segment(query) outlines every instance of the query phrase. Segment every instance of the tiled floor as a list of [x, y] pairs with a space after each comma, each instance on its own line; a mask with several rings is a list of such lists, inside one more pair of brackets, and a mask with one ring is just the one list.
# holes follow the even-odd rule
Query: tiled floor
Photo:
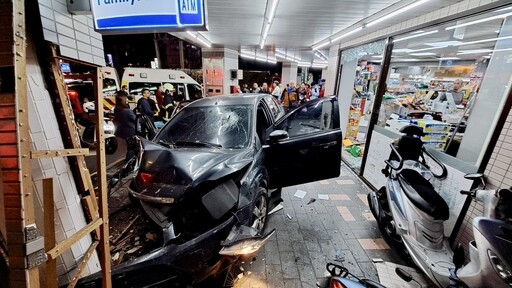
[[[254, 257], [241, 264], [243, 270], [240, 274], [236, 287], [325, 287], [328, 274], [325, 268], [329, 261], [346, 267], [355, 275], [379, 281], [377, 269], [372, 259], [402, 264], [407, 264], [383, 238], [369, 209], [366, 197], [368, 189], [346, 166], [342, 165], [342, 175], [338, 178], [315, 182], [283, 189], [283, 208], [269, 216], [267, 230], [276, 228], [276, 233]], [[307, 193], [301, 199], [294, 196], [299, 189]], [[328, 194], [328, 200], [319, 199], [318, 194]], [[308, 205], [312, 198], [317, 199]]]

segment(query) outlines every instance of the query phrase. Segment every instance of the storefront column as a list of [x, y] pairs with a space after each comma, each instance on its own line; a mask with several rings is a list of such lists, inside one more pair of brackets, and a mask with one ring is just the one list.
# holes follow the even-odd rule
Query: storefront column
[[[339, 46], [337, 45], [332, 47], [331, 47], [329, 51], [327, 72], [322, 72], [322, 79], [325, 79], [325, 95], [335, 95], [336, 78], [338, 71], [339, 50]], [[356, 60], [353, 72], [355, 73], [355, 67], [358, 65]], [[355, 74], [351, 76], [353, 80]]]
[[238, 85], [238, 79], [231, 76], [235, 76], [238, 69], [238, 52], [234, 50], [225, 48], [202, 48], [203, 78], [204, 78], [203, 82], [205, 86], [205, 92], [207, 96], [223, 95], [232, 93], [232, 88]]
[[297, 80], [298, 67], [297, 63], [293, 62], [287, 62], [289, 63], [284, 62], [282, 66], [282, 82], [284, 86], [292, 81], [296, 82]]

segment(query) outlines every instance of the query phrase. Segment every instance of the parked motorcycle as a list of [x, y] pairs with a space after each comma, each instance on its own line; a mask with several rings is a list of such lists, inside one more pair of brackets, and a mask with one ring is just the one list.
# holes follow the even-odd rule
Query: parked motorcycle
[[[82, 118], [77, 119], [77, 124], [80, 138], [81, 146], [85, 148], [94, 147], [96, 142], [95, 123]], [[109, 115], [105, 115], [103, 124], [105, 143], [105, 153], [110, 155], [116, 153], [118, 145], [117, 139], [115, 136], [115, 126], [112, 119]], [[92, 118], [89, 114], [87, 118]]]
[[[483, 217], [476, 217], [473, 221], [473, 232], [475, 239], [469, 243], [469, 263], [465, 264], [465, 252], [460, 244], [453, 252], [445, 235], [443, 222], [449, 218], [449, 207], [429, 181], [435, 177], [442, 178], [446, 176], [446, 169], [441, 162], [425, 150], [419, 137], [423, 135], [421, 128], [410, 124], [399, 131], [404, 134], [395, 145], [391, 144], [392, 152], [383, 172], [388, 179], [386, 187], [370, 192], [368, 196], [370, 208], [382, 231], [395, 241], [402, 243], [415, 264], [435, 283], [441, 287], [508, 287], [512, 287], [512, 222], [512, 191], [507, 189], [495, 190], [486, 190], [482, 174], [467, 174], [464, 178], [481, 182], [484, 188], [461, 192], [461, 194], [470, 196], [474, 200], [483, 204]], [[425, 154], [441, 167], [442, 173], [434, 174], [426, 163]]]
[[330, 273], [329, 283], [327, 288], [381, 288], [387, 288], [379, 283], [370, 279], [360, 278], [353, 274], [348, 271], [345, 267], [332, 263], [328, 263], [326, 266], [327, 271]]

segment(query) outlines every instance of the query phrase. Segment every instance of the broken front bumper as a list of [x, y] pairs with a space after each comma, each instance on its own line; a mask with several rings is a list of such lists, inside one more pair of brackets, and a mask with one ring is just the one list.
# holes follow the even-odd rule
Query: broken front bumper
[[[148, 254], [135, 259], [112, 268], [112, 282], [114, 287], [144, 287], [159, 283], [169, 283], [168, 287], [183, 287], [183, 283], [189, 282], [195, 279], [199, 275], [204, 276], [215, 272], [215, 265], [221, 257], [219, 254], [220, 246], [220, 242], [226, 239], [235, 224], [237, 224], [237, 217], [242, 217], [237, 215], [231, 217], [221, 224], [195, 238], [180, 245], [174, 244], [167, 245]], [[78, 287], [101, 287], [101, 273], [95, 273], [95, 274], [85, 277], [78, 282]]]

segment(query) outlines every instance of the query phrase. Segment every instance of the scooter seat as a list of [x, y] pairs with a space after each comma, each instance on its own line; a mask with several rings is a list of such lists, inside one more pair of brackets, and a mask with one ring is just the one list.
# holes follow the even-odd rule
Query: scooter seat
[[422, 211], [431, 216], [436, 220], [447, 220], [449, 217], [449, 209], [447, 204], [444, 200], [435, 190], [431, 183], [421, 176], [417, 171], [410, 169], [404, 169], [399, 173], [400, 185], [411, 202]]

